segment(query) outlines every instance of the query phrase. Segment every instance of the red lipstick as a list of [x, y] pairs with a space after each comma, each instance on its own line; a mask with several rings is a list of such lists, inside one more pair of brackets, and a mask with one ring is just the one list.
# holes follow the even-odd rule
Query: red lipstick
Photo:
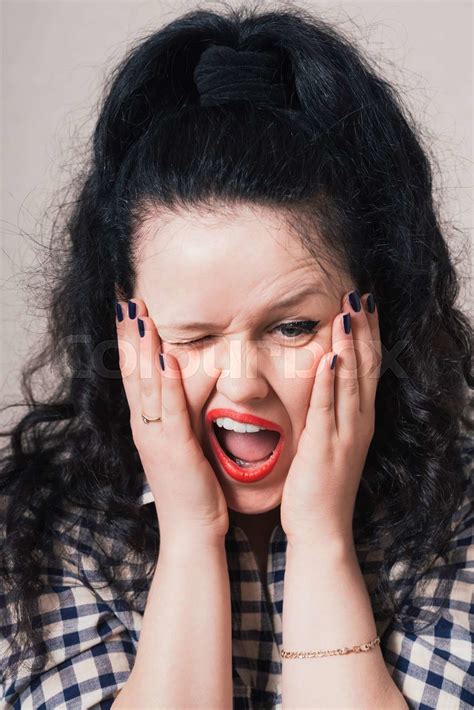
[[[252, 483], [263, 479], [272, 471], [280, 456], [284, 445], [284, 433], [282, 428], [277, 424], [268, 420], [246, 413], [240, 413], [230, 409], [219, 408], [211, 410], [207, 413], [206, 418], [211, 444], [218, 461], [225, 473], [235, 480], [244, 483]], [[222, 448], [214, 432], [213, 421], [218, 418], [228, 417], [238, 422], [249, 424], [253, 424], [279, 433], [280, 437], [276, 447], [269, 459], [259, 466], [254, 468], [244, 468], [230, 458]]]

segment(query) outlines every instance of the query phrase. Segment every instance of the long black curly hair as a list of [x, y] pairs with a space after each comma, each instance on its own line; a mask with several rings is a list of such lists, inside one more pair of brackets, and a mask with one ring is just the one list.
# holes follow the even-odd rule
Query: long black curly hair
[[[1, 435], [8, 438], [1, 457], [2, 545], [0, 561], [4, 590], [18, 617], [10, 638], [16, 656], [34, 647], [37, 667], [45, 663], [40, 633], [33, 623], [44, 582], [40, 576], [57, 536], [56, 521], [67, 504], [95, 535], [98, 519], [152, 574], [160, 541], [155, 507], [137, 504], [143, 470], [131, 436], [128, 405], [120, 377], [114, 309], [115, 300], [133, 298], [136, 265], [133, 234], [151, 209], [255, 203], [281, 210], [315, 260], [321, 255], [321, 245], [337, 259], [343, 259], [360, 291], [371, 291], [377, 299], [384, 356], [376, 401], [376, 425], [356, 502], [354, 529], [356, 547], [383, 551], [383, 562], [372, 597], [373, 604], [403, 623], [402, 609], [392, 587], [389, 571], [399, 561], [407, 560], [415, 571], [427, 570], [435, 557], [445, 554], [451, 533], [450, 523], [465, 491], [460, 442], [471, 400], [471, 325], [456, 305], [460, 282], [433, 197], [431, 164], [417, 126], [394, 87], [381, 78], [353, 43], [332, 25], [299, 8], [260, 12], [249, 5], [220, 12], [194, 9], [140, 40], [113, 72], [105, 88], [88, 162], [53, 227], [47, 272], [49, 319], [48, 340], [27, 364], [22, 375], [22, 391], [28, 410], [12, 428]], [[273, 93], [242, 86], [235, 94], [222, 85], [216, 98], [199, 58], [213, 46], [272, 55], [279, 72]], [[132, 602], [137, 592], [131, 580], [119, 577], [120, 562], [103, 550], [103, 571]], [[33, 394], [35, 375], [51, 370], [58, 376], [48, 396]]]

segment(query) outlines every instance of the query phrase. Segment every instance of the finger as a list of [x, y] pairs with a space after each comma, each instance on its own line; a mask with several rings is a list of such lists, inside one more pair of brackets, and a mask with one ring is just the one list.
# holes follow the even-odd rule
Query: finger
[[[363, 305], [366, 315], [370, 333], [371, 361], [372, 364], [367, 374], [366, 378], [370, 384], [366, 391], [368, 392], [364, 402], [364, 406], [368, 408], [374, 407], [377, 388], [380, 376], [382, 357], [382, 351], [379, 324], [379, 317], [377, 305], [373, 296], [369, 299], [370, 294], [366, 294], [363, 298]], [[372, 304], [373, 310], [371, 313], [368, 307], [372, 299]]]
[[367, 413], [372, 412], [375, 394], [374, 379], [371, 373], [376, 363], [376, 354], [372, 340], [372, 336], [364, 303], [366, 300], [366, 295], [362, 298], [357, 290], [357, 291], [346, 294], [343, 301], [343, 308], [351, 313], [351, 321], [353, 341], [357, 364], [357, 374], [359, 385], [359, 408], [360, 412]]
[[162, 374], [161, 406], [162, 410], [162, 418], [163, 424], [167, 432], [184, 446], [194, 438], [194, 434], [190, 421], [189, 412], [183, 385], [181, 369], [176, 358], [169, 353], [165, 354], [161, 353], [161, 361], [164, 368]]
[[330, 352], [323, 355], [320, 359], [317, 368], [312, 390], [310, 403], [308, 410], [306, 427], [313, 431], [323, 438], [336, 430], [336, 426], [334, 402], [334, 392], [335, 368], [331, 369], [331, 364], [333, 361], [335, 353]]
[[128, 317], [131, 321], [135, 321], [135, 319], [144, 315], [148, 315], [147, 307], [145, 303], [142, 299], [134, 298], [127, 301], [127, 313]]
[[336, 425], [338, 432], [347, 431], [353, 426], [355, 419], [359, 413], [359, 385], [357, 373], [357, 361], [353, 343], [352, 326], [352, 314], [348, 310], [336, 316], [333, 322], [332, 339], [332, 350], [338, 354], [335, 382], [335, 411]]
[[[161, 348], [161, 342], [155, 324], [150, 317], [143, 315], [136, 318], [136, 335], [139, 341], [140, 408], [138, 414], [141, 419], [142, 414], [151, 419], [162, 416], [161, 391], [162, 387], [159, 360], [158, 356]], [[154, 435], [154, 428], [142, 421], [142, 424]]]
[[138, 339], [135, 334], [136, 328], [135, 323], [131, 323], [128, 314], [128, 309], [127, 302], [123, 301], [117, 301], [115, 305], [117, 340], [119, 363], [122, 379], [130, 411], [140, 405], [140, 387], [138, 367]]

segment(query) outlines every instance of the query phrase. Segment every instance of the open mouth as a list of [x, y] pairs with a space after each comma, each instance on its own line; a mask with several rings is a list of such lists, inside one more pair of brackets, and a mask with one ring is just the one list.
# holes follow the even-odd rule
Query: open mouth
[[[251, 461], [240, 458], [232, 453], [224, 444], [224, 435], [222, 431], [222, 427], [217, 426], [217, 425], [214, 421], [212, 425], [217, 442], [225, 454], [233, 461], [242, 468], [255, 469], [259, 467], [264, 463], [270, 459], [274, 452], [280, 438], [280, 434], [277, 432], [271, 432], [271, 434], [275, 439], [275, 443], [271, 451], [267, 455], [260, 459]], [[245, 436], [255, 436], [255, 434], [245, 434]]]
[[[284, 436], [277, 431], [270, 430], [266, 431], [265, 435], [259, 436], [259, 432], [247, 433], [245, 437], [256, 437], [265, 439], [265, 447], [262, 446], [262, 440], [242, 439], [242, 434], [236, 438], [233, 431], [225, 430], [212, 421], [210, 429], [210, 439], [216, 458], [224, 472], [232, 478], [242, 483], [250, 483], [259, 481], [271, 473], [279, 459], [283, 446]], [[237, 447], [241, 452], [245, 450], [248, 454], [238, 456], [235, 450]], [[226, 445], [224, 439], [228, 442], [232, 442], [233, 451], [230, 450], [230, 444]], [[265, 450], [264, 457], [258, 454]]]

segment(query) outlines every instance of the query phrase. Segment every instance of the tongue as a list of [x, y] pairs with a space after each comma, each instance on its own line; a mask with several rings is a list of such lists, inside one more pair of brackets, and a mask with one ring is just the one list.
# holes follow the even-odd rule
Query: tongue
[[258, 461], [270, 455], [275, 448], [279, 439], [278, 432], [268, 430], [251, 433], [241, 433], [221, 428], [219, 430], [219, 440], [226, 450], [239, 459], [250, 462]]

